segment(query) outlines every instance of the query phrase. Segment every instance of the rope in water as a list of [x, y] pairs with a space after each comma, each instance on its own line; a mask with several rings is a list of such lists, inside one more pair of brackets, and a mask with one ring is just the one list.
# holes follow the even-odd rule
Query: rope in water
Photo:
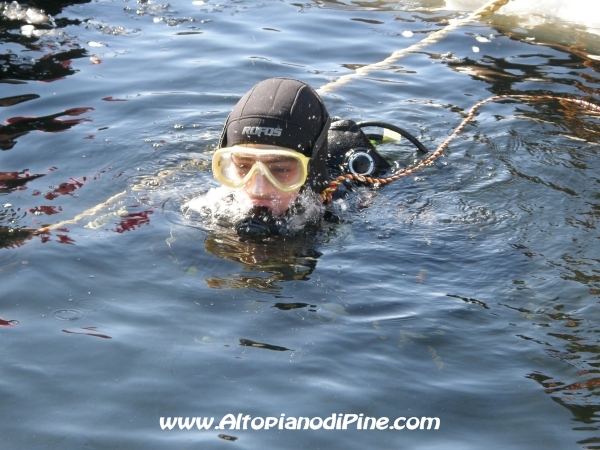
[[389, 177], [383, 178], [375, 178], [351, 174], [340, 175], [329, 183], [329, 185], [321, 192], [321, 196], [323, 203], [331, 202], [334, 191], [345, 181], [356, 181], [377, 186], [389, 183], [412, 174], [416, 171], [430, 164], [443, 153], [453, 139], [457, 137], [465, 127], [473, 118], [476, 112], [481, 106], [494, 101], [505, 99], [532, 100], [553, 100], [571, 103], [589, 111], [600, 113], [600, 105], [574, 98], [568, 98], [550, 95], [523, 95], [517, 94], [513, 95], [508, 94], [504, 95], [497, 95], [483, 100], [474, 105], [463, 120], [456, 128], [450, 136], [428, 157], [409, 169], [397, 173]]
[[[386, 184], [412, 174], [416, 171], [430, 164], [443, 153], [452, 140], [456, 138], [473, 118], [477, 110], [482, 106], [493, 101], [506, 99], [529, 100], [551, 100], [567, 102], [574, 104], [582, 108], [593, 112], [600, 113], [600, 105], [574, 98], [568, 98], [550, 95], [509, 95], [498, 95], [483, 100], [474, 105], [463, 120], [441, 145], [429, 156], [411, 168], [385, 178], [376, 178], [368, 177], [352, 174], [347, 174], [339, 176], [330, 182], [328, 186], [321, 192], [321, 196], [323, 203], [327, 203], [332, 200], [332, 196], [336, 189], [345, 181], [355, 181], [370, 184], [377, 186]], [[36, 233], [45, 233], [51, 230], [63, 227], [68, 224], [75, 224], [85, 217], [96, 215], [101, 210], [125, 195], [126, 190], [115, 195], [103, 202], [89, 209], [84, 211], [73, 218], [40, 228]]]
[[353, 73], [342, 76], [331, 82], [318, 88], [317, 93], [322, 94], [332, 92], [338, 88], [351, 82], [358, 78], [367, 76], [372, 71], [389, 69], [389, 66], [407, 54], [421, 50], [425, 47], [441, 40], [448, 34], [458, 28], [466, 24], [480, 19], [495, 12], [503, 6], [507, 4], [511, 0], [491, 0], [464, 19], [455, 20], [444, 28], [429, 34], [422, 40], [404, 49], [398, 50], [393, 53], [387, 58], [379, 62], [371, 64], [358, 68]]
[[[439, 41], [452, 31], [470, 22], [475, 21], [483, 17], [493, 13], [511, 0], [490, 0], [490, 1], [464, 19], [454, 21], [450, 24], [442, 29], [432, 33], [422, 40], [408, 48], [399, 50], [393, 53], [387, 58], [380, 62], [364, 66], [358, 69], [352, 74], [345, 75], [323, 86], [317, 90], [320, 94], [334, 91], [339, 87], [351, 83], [356, 78], [366, 76], [371, 70], [386, 69], [390, 67], [388, 66], [409, 53], [420, 50], [426, 46]], [[61, 227], [68, 224], [74, 224], [86, 216], [92, 216], [126, 193], [122, 192], [79, 214], [72, 219], [63, 221], [40, 228], [36, 233], [44, 233]], [[324, 199], [331, 197], [327, 192], [332, 192], [338, 187], [332, 188], [331, 185], [323, 191]], [[409, 175], [409, 173], [403, 172], [403, 176]], [[418, 167], [410, 170], [416, 170]], [[382, 184], [382, 182], [373, 182]], [[356, 181], [363, 181], [359, 179]]]
[[[452, 31], [468, 23], [479, 19], [495, 12], [511, 0], [491, 0], [464, 19], [455, 21], [444, 28], [430, 34], [426, 38], [407, 48], [396, 51], [383, 61], [361, 67], [351, 74], [345, 75], [321, 87], [316, 91], [321, 94], [331, 92], [344, 85], [351, 83], [354, 79], [365, 76], [373, 70], [387, 69], [390, 65], [409, 53], [421, 50], [426, 46], [438, 42]], [[412, 174], [417, 170], [433, 162], [444, 150], [448, 145], [462, 130], [472, 118], [476, 110], [484, 104], [495, 100], [507, 98], [519, 99], [551, 99], [571, 102], [593, 111], [599, 111], [600, 107], [591, 103], [580, 100], [548, 96], [506, 95], [502, 95], [489, 98], [475, 105], [464, 120], [437, 150], [427, 158], [412, 168], [385, 178], [374, 178], [348, 174], [344, 176], [340, 176], [330, 182], [329, 186], [322, 191], [321, 195], [324, 203], [331, 201], [333, 192], [346, 180], [351, 180], [378, 185], [387, 183]], [[71, 219], [40, 228], [37, 232], [42, 233], [59, 228], [67, 224], [74, 224], [86, 216], [92, 216], [125, 194], [124, 191], [85, 211]]]
[[73, 218], [68, 220], [64, 220], [60, 222], [43, 227], [37, 230], [36, 233], [45, 233], [51, 230], [63, 227], [64, 225], [71, 224], [75, 224], [85, 217], [89, 216], [93, 216], [106, 207], [110, 206], [110, 204], [114, 202], [126, 194], [126, 190], [111, 197], [105, 201], [93, 207], [88, 209], [77, 215]]

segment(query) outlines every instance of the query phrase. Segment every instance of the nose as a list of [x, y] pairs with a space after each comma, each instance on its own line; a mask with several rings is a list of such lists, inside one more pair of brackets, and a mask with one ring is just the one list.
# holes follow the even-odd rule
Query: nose
[[257, 171], [251, 181], [251, 185], [250, 190], [251, 194], [255, 196], [263, 196], [271, 194], [274, 188], [274, 187], [267, 178], [263, 175], [261, 171]]

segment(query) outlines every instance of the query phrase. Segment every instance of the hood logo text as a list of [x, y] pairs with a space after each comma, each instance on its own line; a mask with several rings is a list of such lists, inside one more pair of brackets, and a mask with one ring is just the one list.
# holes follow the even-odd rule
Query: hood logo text
[[282, 132], [281, 128], [262, 127], [250, 126], [245, 126], [242, 131], [242, 135], [252, 135], [261, 136], [261, 134], [267, 136], [277, 137], [281, 136]]

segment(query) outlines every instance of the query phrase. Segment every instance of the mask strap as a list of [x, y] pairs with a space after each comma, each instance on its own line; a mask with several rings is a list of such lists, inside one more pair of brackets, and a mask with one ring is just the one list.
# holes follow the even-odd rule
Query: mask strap
[[231, 112], [227, 117], [224, 127], [219, 140], [218, 147], [216, 148], [223, 148], [226, 143], [226, 138], [227, 128], [229, 124], [229, 120], [231, 115]]
[[308, 169], [308, 187], [315, 192], [319, 192], [326, 186], [328, 182], [327, 167], [326, 162], [327, 154], [323, 151], [323, 147], [327, 144], [328, 133], [331, 122], [331, 119], [328, 114], [320, 134], [313, 145], [311, 156]]
[[331, 118], [327, 115], [327, 119], [324, 125], [320, 134], [314, 144], [311, 159], [315, 158], [320, 149], [324, 142], [327, 138], [329, 129], [331, 122]]

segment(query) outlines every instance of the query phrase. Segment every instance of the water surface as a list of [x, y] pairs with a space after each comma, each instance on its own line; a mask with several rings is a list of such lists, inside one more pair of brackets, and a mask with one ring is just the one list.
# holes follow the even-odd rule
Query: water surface
[[[272, 76], [296, 77], [319, 89], [364, 65], [376, 63], [468, 13], [432, 2], [331, 2], [176, 1], [167, 6], [159, 3], [103, 0], [95, 2], [63, 2], [51, 12], [54, 23], [33, 25], [49, 33], [23, 35], [24, 20], [2, 20], [0, 96], [0, 243], [0, 327], [2, 448], [311, 448], [598, 448], [598, 332], [600, 287], [598, 240], [599, 198], [598, 115], [561, 101], [501, 101], [485, 105], [439, 160], [417, 173], [378, 190], [359, 190], [347, 203], [342, 223], [280, 245], [242, 243], [182, 215], [181, 204], [218, 186], [205, 169], [227, 114], [240, 97], [257, 82]], [[476, 102], [497, 94], [550, 94], [598, 102], [600, 40], [591, 23], [544, 21], [531, 25], [501, 11], [457, 29], [442, 40], [322, 96], [331, 114], [356, 120], [386, 120], [412, 131], [432, 150], [442, 143]], [[218, 430], [160, 430], [159, 417], [237, 415], [325, 417], [341, 413], [380, 417], [439, 417], [440, 430], [225, 430], [236, 442], [223, 441]], [[25, 231], [72, 218], [122, 192], [126, 192], [92, 216], [39, 236]]]

